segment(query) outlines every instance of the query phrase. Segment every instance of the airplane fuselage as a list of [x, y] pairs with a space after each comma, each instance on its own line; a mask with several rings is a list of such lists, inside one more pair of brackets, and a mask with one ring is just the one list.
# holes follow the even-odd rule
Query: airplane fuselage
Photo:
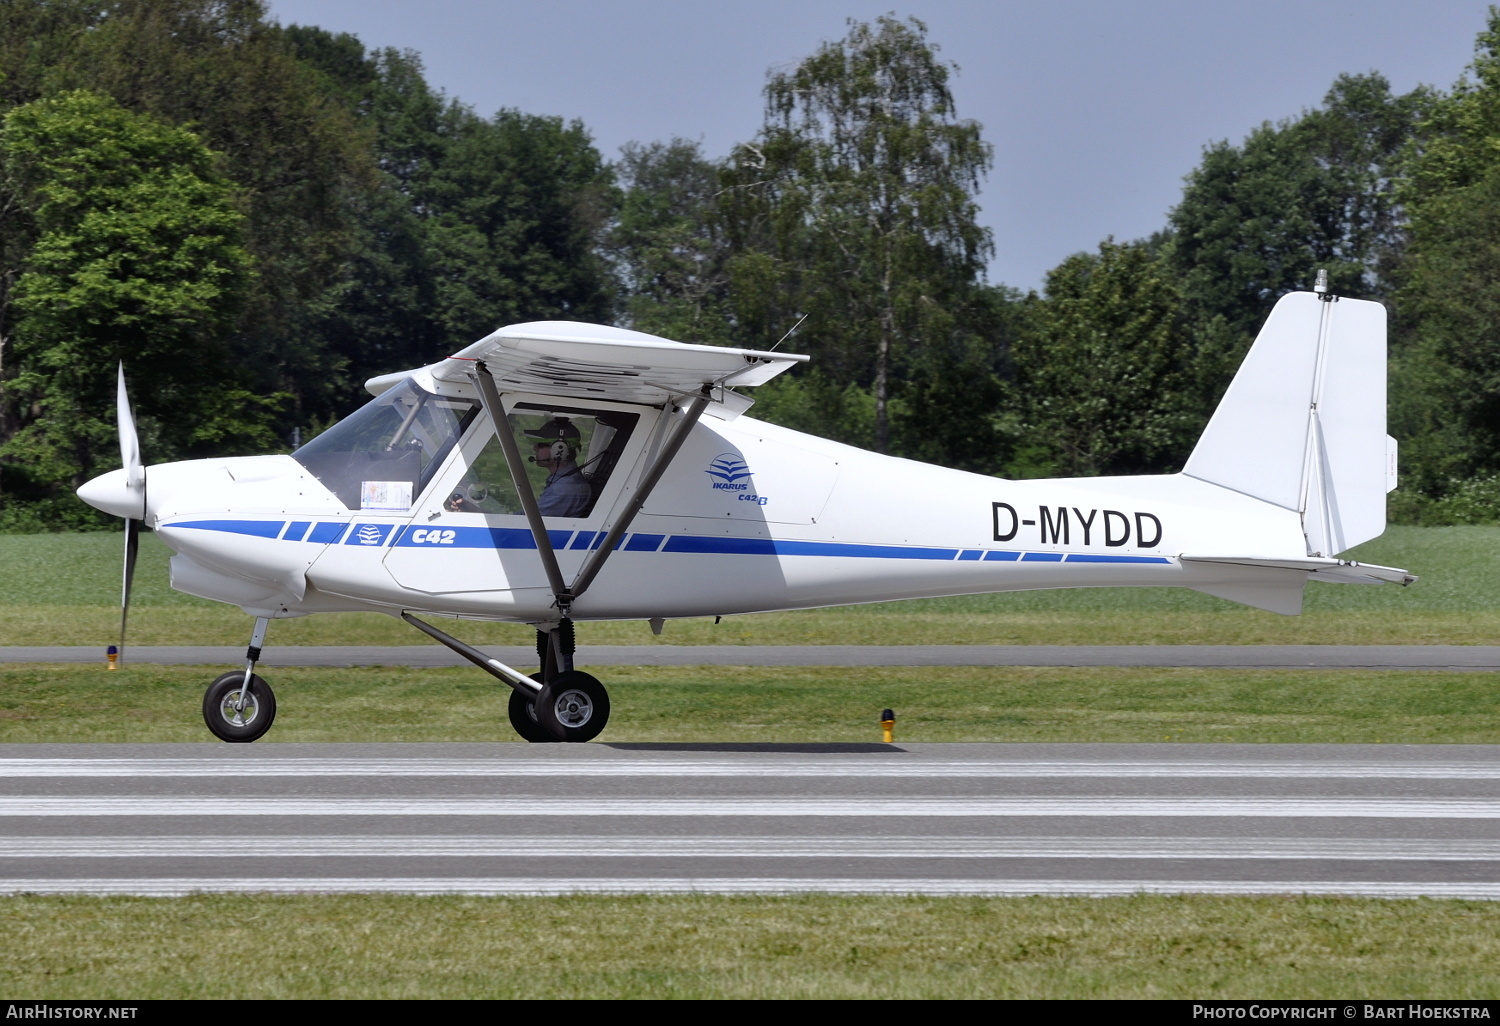
[[[1298, 513], [1184, 476], [1010, 481], [884, 456], [743, 417], [699, 422], [590, 590], [573, 605], [574, 619], [686, 617], [1027, 589], [1108, 586], [1188, 586], [1225, 578], [1177, 558], [1191, 552], [1297, 552], [1304, 543]], [[271, 456], [175, 463], [150, 467], [152, 527], [173, 552], [172, 583], [176, 589], [276, 617], [337, 610], [415, 611], [519, 622], [544, 622], [558, 615], [524, 516], [451, 512], [440, 501], [472, 452], [467, 438], [407, 511], [350, 510], [291, 456]], [[607, 492], [590, 517], [546, 520], [563, 574], [573, 575], [617, 514]], [[494, 431], [482, 415], [466, 433], [481, 440]], [[650, 455], [649, 439], [634, 454], [633, 478]]]

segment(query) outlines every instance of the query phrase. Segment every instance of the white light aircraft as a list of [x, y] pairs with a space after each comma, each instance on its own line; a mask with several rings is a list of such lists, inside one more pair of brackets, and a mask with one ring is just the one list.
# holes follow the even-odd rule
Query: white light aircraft
[[[90, 481], [77, 493], [90, 505], [127, 519], [121, 646], [140, 522], [171, 548], [171, 584], [178, 591], [236, 605], [255, 618], [245, 666], [218, 677], [203, 697], [205, 723], [223, 741], [254, 741], [272, 725], [273, 691], [255, 672], [270, 620], [331, 611], [376, 611], [400, 617], [510, 685], [510, 723], [528, 741], [588, 741], [605, 728], [610, 700], [599, 680], [574, 667], [574, 621], [644, 618], [658, 631], [666, 619], [965, 594], [1065, 587], [1181, 586], [1280, 614], [1298, 614], [1306, 581], [1410, 584], [1407, 572], [1336, 558], [1385, 529], [1385, 494], [1395, 483], [1395, 443], [1386, 434], [1385, 310], [1378, 304], [1328, 295], [1321, 281], [1316, 291], [1288, 294], [1278, 302], [1181, 473], [1157, 476], [1011, 481], [880, 455], [741, 416], [752, 402], [735, 389], [764, 383], [808, 357], [680, 343], [625, 329], [570, 322], [537, 322], [506, 326], [436, 364], [367, 381], [374, 400], [289, 455], [198, 460], [143, 467], [120, 368], [118, 405], [123, 467]], [[433, 616], [534, 624], [542, 669], [534, 676], [513, 669], [419, 618]]]

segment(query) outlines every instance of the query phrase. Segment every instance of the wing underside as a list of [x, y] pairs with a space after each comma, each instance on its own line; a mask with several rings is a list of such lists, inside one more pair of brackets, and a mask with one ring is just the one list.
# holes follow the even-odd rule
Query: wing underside
[[[748, 406], [749, 402], [729, 391], [735, 387], [760, 385], [808, 357], [804, 355], [682, 343], [626, 329], [573, 322], [533, 322], [505, 327], [427, 369], [437, 381], [466, 383], [475, 362], [484, 362], [501, 392], [536, 392], [552, 395], [655, 405], [700, 393], [706, 385], [711, 389], [711, 403]], [[371, 378], [366, 387], [377, 394], [410, 373], [406, 372]]]

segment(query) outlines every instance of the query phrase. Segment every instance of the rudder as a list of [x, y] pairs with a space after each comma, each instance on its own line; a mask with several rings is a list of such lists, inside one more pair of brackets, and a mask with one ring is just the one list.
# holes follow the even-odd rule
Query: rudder
[[1308, 555], [1332, 556], [1383, 533], [1385, 525], [1385, 494], [1394, 484], [1394, 443], [1386, 434], [1386, 317], [1383, 305], [1299, 291], [1280, 298], [1184, 467], [1185, 474], [1301, 513]]

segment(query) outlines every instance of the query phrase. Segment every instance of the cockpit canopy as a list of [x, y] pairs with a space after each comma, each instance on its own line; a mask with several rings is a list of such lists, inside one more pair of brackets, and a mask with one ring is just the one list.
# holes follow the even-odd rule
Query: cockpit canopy
[[407, 511], [478, 413], [479, 405], [470, 399], [432, 394], [409, 380], [390, 389], [293, 452], [293, 456], [351, 510]]
[[[410, 379], [386, 391], [291, 454], [350, 510], [404, 512], [412, 508], [481, 410], [475, 400], [431, 393]], [[622, 456], [638, 422], [639, 414], [614, 409], [522, 402], [507, 416], [507, 424], [521, 452], [530, 486], [545, 516], [588, 517]], [[492, 434], [442, 499], [442, 508], [448, 512], [521, 515], [523, 509], [501, 447]], [[565, 443], [564, 459], [554, 464], [537, 462], [540, 444], [555, 436]]]

